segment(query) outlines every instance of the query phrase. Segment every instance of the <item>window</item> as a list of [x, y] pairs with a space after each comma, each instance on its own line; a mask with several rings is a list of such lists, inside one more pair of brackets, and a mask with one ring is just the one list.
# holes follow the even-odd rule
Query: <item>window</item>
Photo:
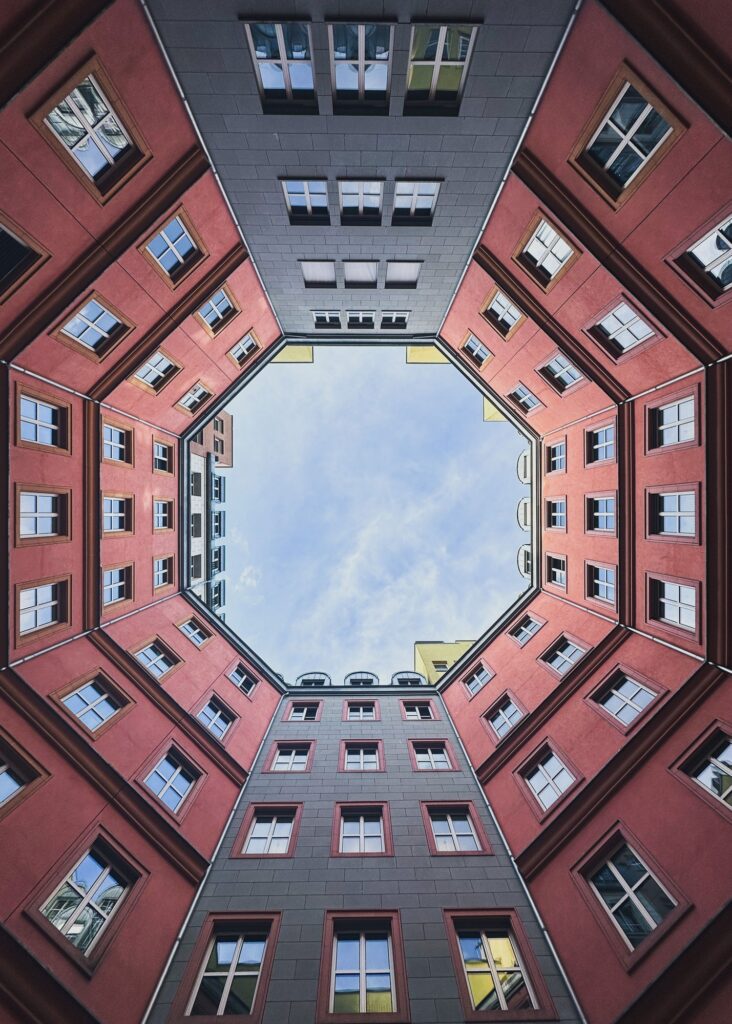
[[218, 574], [224, 571], [225, 565], [225, 547], [220, 546], [211, 549], [211, 574], [214, 575]]
[[93, 846], [74, 867], [50, 898], [41, 906], [41, 914], [53, 925], [85, 956], [89, 955], [132, 887], [132, 880], [113, 863], [100, 843]]
[[549, 445], [547, 449], [547, 472], [557, 472], [566, 470], [566, 442], [562, 441], [555, 444]]
[[616, 200], [633, 181], [637, 182], [648, 173], [660, 155], [661, 146], [672, 135], [673, 127], [644, 95], [645, 89], [634, 77], [632, 82], [623, 78], [609, 109], [575, 158], [580, 166], [584, 169], [611, 199]]
[[19, 771], [13, 766], [7, 763], [4, 753], [0, 757], [0, 808], [4, 807], [12, 799], [26, 786], [26, 781]]
[[102, 585], [102, 602], [104, 606], [128, 600], [133, 597], [132, 576], [132, 566], [128, 565], [109, 569], [103, 570]]
[[133, 431], [112, 425], [104, 422], [103, 427], [103, 459], [112, 462], [132, 464], [133, 458]]
[[478, 368], [482, 367], [485, 363], [492, 355], [489, 349], [484, 345], [471, 333], [467, 339], [463, 346], [463, 350]]
[[343, 224], [356, 224], [361, 222], [372, 223], [380, 223], [383, 197], [383, 181], [366, 181], [342, 180], [338, 182], [341, 215]]
[[309, 30], [308, 25], [303, 23], [286, 22], [281, 24], [267, 23], [253, 23], [246, 26], [247, 33], [257, 75], [264, 110], [275, 112], [280, 110], [292, 113], [298, 111], [317, 112], [317, 102], [315, 90]]
[[695, 403], [693, 394], [673, 402], [649, 410], [650, 422], [651, 446], [655, 448], [668, 446], [693, 441], [695, 437]]
[[315, 328], [324, 329], [330, 328], [337, 329], [341, 329], [341, 316], [339, 310], [325, 311], [319, 311], [313, 310], [312, 312]]
[[379, 1015], [388, 1014], [396, 1020], [406, 1020], [406, 993], [402, 992], [395, 966], [395, 951], [392, 932], [397, 918], [389, 914], [369, 915], [365, 921], [327, 914], [326, 923], [326, 941], [331, 953], [322, 969], [328, 968], [329, 976], [328, 1010], [334, 1021], [345, 1015]]
[[470, 696], [475, 696], [493, 677], [493, 673], [481, 664], [468, 675], [464, 680], [464, 684]]
[[566, 240], [542, 217], [538, 222], [527, 241], [520, 250], [518, 260], [522, 265], [535, 279], [540, 286], [545, 287], [558, 277], [560, 273], [568, 268], [575, 252]]
[[406, 720], [425, 721], [434, 719], [434, 715], [432, 705], [430, 701], [402, 701], [403, 715]]
[[275, 744], [273, 757], [268, 770], [274, 772], [302, 772], [309, 771], [312, 750], [312, 746], [309, 742], [295, 743], [286, 743], [282, 742]]
[[198, 713], [197, 717], [211, 733], [219, 739], [223, 738], [235, 720], [235, 716], [216, 699], [212, 698]]
[[582, 657], [587, 652], [581, 647], [562, 635], [541, 659], [560, 675], [566, 674]]
[[485, 717], [499, 741], [512, 729], [523, 716], [523, 713], [509, 696], [504, 696], [495, 707], [487, 712]]
[[547, 528], [565, 530], [566, 528], [566, 499], [560, 498], [548, 500], [546, 504], [546, 510]]
[[71, 713], [88, 729], [93, 732], [97, 730], [108, 721], [120, 710], [123, 705], [122, 701], [114, 694], [109, 692], [110, 688], [103, 677], [95, 677], [62, 698], [62, 702]]
[[509, 635], [515, 639], [522, 647], [540, 630], [543, 624], [530, 615], [525, 615], [520, 622], [509, 631]]
[[328, 26], [331, 55], [331, 72], [335, 112], [359, 106], [373, 107], [385, 111], [389, 94], [393, 27], [385, 24], [334, 24]]
[[300, 260], [300, 265], [303, 277], [305, 287], [324, 288], [334, 288], [336, 285], [335, 266], [335, 262], [331, 260]]
[[168, 530], [173, 528], [173, 502], [168, 500], [160, 499], [154, 499], [153, 506], [153, 525], [155, 530]]
[[147, 788], [164, 804], [174, 813], [178, 811], [194, 785], [200, 776], [176, 751], [170, 751], [160, 760], [144, 780]]
[[67, 408], [21, 393], [20, 398], [19, 437], [22, 442], [66, 449], [68, 445], [67, 435], [68, 413]]
[[344, 282], [346, 287], [355, 288], [372, 288], [377, 286], [378, 261], [367, 261], [345, 260], [343, 264], [344, 268]]
[[194, 496], [202, 496], [202, 474], [199, 472], [192, 472], [190, 477], [191, 495]]
[[246, 694], [250, 696], [256, 686], [257, 680], [249, 674], [245, 666], [240, 661], [228, 674], [229, 680]]
[[[190, 574], [194, 579], [198, 579], [202, 577], [202, 556], [198, 554], [191, 556], [190, 570]], [[194, 532], [192, 536], [197, 536]], [[199, 532], [198, 536], [200, 536]]]
[[320, 224], [329, 223], [327, 180], [323, 179], [315, 180], [298, 180], [286, 179], [281, 182], [290, 220], [294, 224], [316, 223]]
[[383, 771], [384, 767], [380, 741], [367, 742], [361, 741], [342, 741], [340, 771]]
[[573, 785], [576, 780], [552, 749], [546, 749], [532, 766], [523, 772], [523, 777], [535, 798], [543, 810], [548, 810], [559, 798], [566, 791]]
[[616, 585], [616, 569], [611, 567], [588, 564], [587, 569], [587, 596], [610, 604], [615, 605]]
[[153, 468], [154, 472], [173, 473], [173, 450], [172, 446], [162, 442], [153, 441]]
[[20, 491], [18, 499], [18, 540], [53, 538], [68, 535], [69, 526], [68, 519], [68, 511], [69, 497], [68, 493], [53, 493], [42, 491]]
[[660, 579], [650, 578], [650, 617], [655, 620], [691, 631], [696, 630], [696, 587]]
[[387, 261], [385, 288], [416, 288], [418, 283], [419, 276], [422, 264], [421, 261], [392, 261]]
[[601, 867], [591, 872], [588, 879], [592, 890], [631, 950], [635, 949], [650, 933], [656, 929], [677, 904], [627, 843], [623, 842]]
[[51, 132], [54, 140], [61, 147], [61, 151], [81, 173], [83, 179], [91, 181], [102, 196], [108, 193], [114, 184], [118, 184], [124, 168], [129, 169], [141, 156], [128, 131], [112, 108], [100, 83], [100, 74], [96, 71], [87, 75], [59, 102], [44, 115], [43, 122]]
[[180, 400], [178, 405], [188, 413], [192, 413], [196, 411], [201, 407], [212, 397], [210, 392], [199, 382], [194, 385]]
[[620, 302], [598, 322], [595, 328], [595, 334], [614, 357], [620, 356], [653, 337], [655, 333], [654, 329], [644, 320], [626, 302]]
[[539, 1005], [520, 954], [512, 920], [492, 915], [481, 918], [463, 919], [450, 915], [454, 929], [461, 972], [460, 976], [462, 999], [467, 1016], [470, 1007], [470, 1019], [484, 1019], [477, 1014], [485, 1013], [493, 1015], [504, 1012], [511, 1018], [515, 1013], [537, 1010]]
[[225, 510], [215, 510], [212, 515], [212, 535], [214, 539], [222, 539], [225, 535]]
[[416, 770], [453, 770], [453, 765], [445, 741], [437, 741], [421, 742], [411, 741], [411, 747], [413, 766]]
[[689, 536], [696, 536], [696, 496], [694, 491], [669, 491], [649, 494], [649, 520], [650, 532], [656, 535], [672, 537]]
[[217, 291], [198, 309], [196, 316], [207, 329], [209, 334], [214, 335], [232, 319], [238, 311], [231, 296], [226, 288], [222, 288]]
[[135, 657], [150, 674], [157, 678], [161, 678], [173, 669], [180, 662], [161, 642], [156, 640], [135, 653]]
[[727, 807], [732, 806], [732, 737], [718, 731], [714, 736], [684, 769], [687, 775]]
[[624, 726], [630, 725], [655, 699], [657, 695], [652, 690], [623, 673], [619, 672], [615, 674], [609, 684], [601, 689], [597, 696], [593, 698], [605, 711], [616, 719]]
[[383, 330], [406, 329], [408, 325], [409, 311], [382, 311], [380, 327]]
[[566, 560], [565, 556], [547, 555], [547, 582], [566, 590], [567, 581], [566, 578]]
[[206, 629], [195, 619], [191, 618], [181, 623], [178, 627], [185, 636], [197, 647], [201, 647], [210, 639], [212, 634]]
[[200, 261], [204, 254], [194, 238], [193, 234], [182, 213], [178, 213], [155, 234], [145, 246], [145, 252], [164, 278], [173, 283], [178, 283]]
[[346, 701], [347, 720], [352, 721], [372, 720], [377, 720], [377, 707], [375, 701]]
[[23, 636], [46, 629], [55, 625], [68, 623], [68, 593], [69, 585], [67, 581], [58, 581], [20, 589], [18, 600], [18, 633]]
[[441, 183], [437, 181], [409, 181], [397, 180], [395, 184], [394, 202], [392, 224], [396, 225], [413, 223], [430, 225], [435, 210]]
[[461, 97], [468, 64], [474, 41], [475, 27], [467, 25], [433, 26], [427, 25], [413, 25], [404, 112], [413, 114], [426, 104], [444, 108], [445, 112], [456, 112]]
[[612, 461], [615, 457], [615, 425], [610, 425], [592, 430], [586, 431], [586, 453], [587, 463], [591, 464], [606, 461]]
[[107, 353], [110, 349], [131, 328], [121, 318], [104, 305], [100, 297], [92, 296], [59, 330], [59, 336], [64, 340], [68, 339], [82, 346], [89, 352], [99, 356]]
[[372, 311], [355, 310], [357, 311], [347, 311], [347, 325], [348, 329], [372, 329], [375, 325], [375, 313]]
[[529, 413], [535, 409], [540, 407], [541, 404], [537, 397], [527, 388], [519, 382], [509, 396], [524, 412]]
[[422, 810], [430, 854], [470, 854], [491, 852], [484, 830], [475, 815], [472, 804], [438, 804], [422, 803]]
[[[211, 607], [215, 612], [222, 608], [225, 603], [225, 583], [223, 581], [215, 583], [211, 587]], [[220, 615], [223, 621], [224, 616]]]
[[482, 312], [483, 316], [504, 338], [508, 338], [524, 318], [524, 315], [519, 308], [512, 303], [506, 295], [498, 289]]
[[20, 287], [44, 258], [28, 241], [19, 237], [4, 224], [0, 224], [0, 297], [7, 297], [15, 288]]
[[320, 702], [298, 702], [296, 701], [291, 704], [288, 717], [288, 721], [318, 721], [322, 705]]
[[333, 842], [330, 855], [393, 855], [386, 804], [367, 804], [363, 805], [345, 804], [337, 804], [335, 809]]
[[597, 532], [615, 532], [616, 524], [616, 502], [615, 497], [609, 497], [587, 498], [586, 505], [586, 512], [587, 530]]
[[519, 547], [517, 555], [517, 560], [519, 572], [526, 578], [531, 578], [532, 572], [532, 553], [529, 545], [525, 544]]
[[245, 831], [246, 837], [243, 844], [242, 853], [246, 856], [286, 856], [291, 853], [291, 845], [294, 834], [298, 808], [294, 806], [275, 806], [259, 805], [254, 808], [249, 826]]
[[404, 672], [398, 672], [393, 674], [391, 680], [392, 685], [411, 687], [427, 685], [427, 680], [419, 673], [406, 671]]
[[250, 333], [248, 333], [234, 345], [228, 354], [237, 366], [241, 367], [247, 360], [259, 347], [255, 337]]
[[221, 502], [225, 501], [226, 481], [225, 477], [220, 475], [213, 475], [212, 480], [212, 500], [216, 502]]
[[732, 285], [732, 217], [728, 216], [688, 249], [680, 261], [700, 282], [704, 288], [713, 298], [717, 298]]
[[449, 666], [446, 661], [433, 661], [433, 670], [437, 673], [441, 674], [447, 671]]
[[539, 370], [546, 380], [561, 394], [584, 378], [577, 368], [573, 366], [565, 356], [558, 354]]
[[173, 584], [174, 572], [173, 559], [172, 555], [162, 558], [157, 558], [153, 560], [153, 587], [156, 589]]

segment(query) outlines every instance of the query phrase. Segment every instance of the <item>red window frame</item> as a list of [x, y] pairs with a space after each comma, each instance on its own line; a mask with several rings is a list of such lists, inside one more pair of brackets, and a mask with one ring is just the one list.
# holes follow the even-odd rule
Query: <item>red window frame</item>
[[[235, 838], [230, 855], [230, 859], [240, 859], [251, 860], [288, 859], [292, 858], [297, 844], [303, 809], [303, 802], [283, 802], [279, 803], [257, 802], [249, 805], [246, 811], [240, 827]], [[255, 818], [259, 812], [269, 814], [280, 812], [293, 812], [294, 816], [292, 829], [287, 851], [279, 854], [249, 854], [244, 852], [244, 845]]]
[[[383, 740], [375, 737], [358, 738], [358, 736], [340, 740], [339, 751], [338, 772], [344, 772], [356, 774], [371, 774], [375, 772], [383, 773], [385, 770], [385, 762]], [[378, 767], [375, 769], [347, 769], [345, 765], [346, 757], [346, 753], [348, 746], [361, 746], [359, 745], [377, 746], [377, 753]]]
[[[467, 800], [457, 801], [420, 801], [420, 807], [429, 851], [432, 856], [462, 857], [467, 856], [484, 856], [494, 854], [483, 823], [478, 814], [473, 801]], [[437, 848], [431, 821], [431, 811], [451, 813], [461, 811], [468, 813], [481, 849], [471, 851], [444, 851]]]
[[[394, 857], [393, 838], [389, 803], [382, 801], [371, 802], [367, 801], [348, 801], [335, 803], [334, 808], [331, 837], [330, 856], [354, 858], [367, 857]], [[355, 813], [361, 811], [368, 813], [378, 809], [381, 811], [384, 842], [384, 852], [340, 852], [340, 830], [343, 811]]]

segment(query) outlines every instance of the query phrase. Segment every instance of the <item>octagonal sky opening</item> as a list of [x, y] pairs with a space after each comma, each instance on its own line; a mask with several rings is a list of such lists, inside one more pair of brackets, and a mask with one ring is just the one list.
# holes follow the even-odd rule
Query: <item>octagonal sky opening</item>
[[531, 491], [517, 476], [517, 461], [530, 442], [509, 420], [484, 420], [484, 396], [451, 363], [416, 364], [405, 359], [406, 347], [347, 343], [315, 346], [313, 363], [270, 363], [224, 407], [233, 417], [233, 468], [215, 470], [225, 478], [225, 569], [216, 577], [226, 580], [225, 622], [290, 684], [304, 671], [323, 670], [337, 683], [353, 670], [369, 670], [386, 682], [395, 671], [413, 668], [415, 641], [475, 641], [530, 585], [517, 568], [517, 549], [531, 539], [517, 518], [517, 506]]

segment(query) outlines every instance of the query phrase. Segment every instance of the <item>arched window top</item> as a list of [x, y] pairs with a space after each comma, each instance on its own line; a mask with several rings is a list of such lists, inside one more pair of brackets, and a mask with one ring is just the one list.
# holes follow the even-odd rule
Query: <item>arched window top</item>
[[379, 680], [377, 675], [371, 672], [365, 671], [354, 671], [346, 676], [344, 680], [344, 685], [358, 687], [367, 687], [379, 685]]
[[331, 686], [331, 679], [329, 675], [323, 672], [309, 672], [301, 675], [297, 678], [295, 685], [308, 688]]
[[420, 673], [414, 671], [404, 670], [406, 671], [395, 672], [391, 678], [391, 684], [399, 686], [423, 686], [428, 685], [426, 678]]
[[529, 497], [524, 497], [519, 500], [517, 508], [517, 515], [518, 523], [522, 530], [529, 531], [531, 527], [531, 503]]
[[530, 579], [532, 570], [532, 561], [531, 548], [527, 543], [519, 547], [518, 552], [518, 570], [525, 578]]
[[517, 463], [517, 474], [520, 481], [525, 484], [530, 484], [532, 477], [531, 451], [528, 447], [519, 455]]

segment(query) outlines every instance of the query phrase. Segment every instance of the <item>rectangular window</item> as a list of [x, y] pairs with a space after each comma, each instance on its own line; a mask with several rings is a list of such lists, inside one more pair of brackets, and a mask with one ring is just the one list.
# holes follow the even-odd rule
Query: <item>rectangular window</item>
[[522, 618], [518, 624], [509, 631], [509, 635], [515, 639], [522, 647], [541, 629], [542, 623], [535, 619], [531, 615], [527, 615]]
[[212, 635], [198, 620], [192, 618], [181, 623], [178, 627], [185, 636], [196, 646], [200, 648], [210, 639]]
[[433, 707], [431, 701], [402, 701], [403, 715], [406, 720], [427, 721], [434, 719]]
[[52, 538], [68, 535], [68, 511], [69, 495], [62, 493], [52, 493], [41, 491], [20, 491], [18, 502], [18, 535], [21, 540]]
[[575, 778], [558, 757], [553, 750], [546, 748], [534, 763], [522, 773], [524, 779], [535, 798], [543, 810], [548, 810], [559, 798], [566, 791], [574, 784]]
[[162, 351], [158, 351], [135, 372], [134, 380], [148, 387], [157, 394], [161, 391], [179, 371], [180, 367], [165, 355]]
[[163, 442], [153, 441], [153, 470], [156, 472], [169, 473], [173, 473], [173, 447]]
[[566, 558], [562, 556], [551, 555], [547, 555], [546, 561], [547, 565], [547, 569], [546, 574], [548, 582], [565, 590], [567, 585], [566, 572]]
[[363, 805], [349, 804], [337, 804], [335, 809], [333, 841], [331, 847], [331, 855], [393, 855], [387, 807], [383, 804], [368, 803]]
[[[216, 611], [222, 608], [225, 603], [225, 583], [222, 581], [214, 584], [211, 588], [211, 608]], [[223, 615], [221, 617], [223, 620]]]
[[500, 335], [507, 339], [524, 318], [524, 314], [510, 300], [503, 292], [497, 289], [495, 293], [482, 311], [482, 315]]
[[609, 684], [603, 687], [593, 699], [608, 713], [624, 726], [629, 726], [656, 698], [657, 694], [647, 687], [622, 672], [617, 672], [612, 678]]
[[321, 709], [321, 702], [304, 702], [296, 701], [292, 702], [287, 720], [292, 721], [318, 721]]
[[302, 180], [286, 179], [281, 182], [291, 224], [306, 224], [310, 223], [325, 224], [329, 223], [327, 179], [317, 179]]
[[696, 536], [696, 496], [694, 491], [669, 491], [649, 494], [649, 519], [650, 533], [661, 536], [675, 537], [684, 536]]
[[385, 288], [416, 288], [417, 286], [422, 265], [422, 261], [417, 261], [389, 260], [386, 265], [386, 273]]
[[681, 399], [649, 410], [651, 446], [655, 448], [664, 447], [694, 441], [695, 437], [695, 403], [693, 394]]
[[392, 225], [415, 224], [422, 224], [429, 225], [432, 221], [440, 189], [440, 181], [411, 181], [397, 180], [395, 184], [394, 203], [392, 221]]
[[202, 259], [204, 254], [194, 238], [193, 233], [182, 213], [178, 213], [157, 232], [146, 244], [144, 250], [148, 257], [166, 280], [177, 284]]
[[521, 264], [541, 286], [545, 287], [559, 276], [560, 272], [568, 268], [575, 252], [568, 242], [543, 218], [539, 218], [537, 225], [521, 250], [518, 259]]
[[470, 25], [413, 25], [407, 79], [407, 88], [404, 105], [404, 114], [417, 113], [426, 106], [432, 106], [446, 113], [457, 113], [464, 85], [468, 65], [473, 46], [476, 28]]
[[[332, 975], [330, 981], [329, 1012], [336, 1021], [339, 1015], [392, 1015], [404, 1007], [398, 1002], [391, 928], [391, 915], [380, 915], [366, 923], [340, 918], [334, 923], [332, 943]], [[397, 1019], [407, 1020], [400, 1015]]]
[[274, 753], [268, 770], [274, 772], [304, 772], [309, 770], [312, 751], [312, 744], [308, 742], [296, 742], [292, 743], [280, 742], [275, 744]]
[[464, 680], [464, 684], [470, 696], [475, 696], [493, 677], [494, 673], [481, 664], [470, 673]]
[[176, 752], [171, 750], [162, 758], [145, 778], [145, 785], [162, 803], [175, 813], [179, 811], [184, 801], [201, 775]]
[[14, 765], [9, 764], [5, 758], [4, 752], [0, 757], [0, 808], [2, 808], [19, 793], [26, 786], [26, 782], [23, 776]]
[[373, 329], [375, 325], [375, 313], [371, 311], [356, 310], [347, 312], [347, 325], [348, 329]]
[[590, 872], [587, 879], [593, 892], [630, 949], [634, 950], [649, 934], [657, 928], [676, 905], [675, 901], [626, 842], [623, 842], [602, 866]]
[[565, 530], [566, 528], [566, 498], [548, 500], [546, 504], [546, 514], [547, 528]]
[[318, 108], [314, 82], [309, 26], [304, 23], [287, 22], [283, 23], [253, 23], [245, 25], [258, 81], [264, 112], [317, 113]]
[[436, 673], [443, 673], [447, 671], [449, 667], [447, 661], [433, 661], [433, 668]]
[[336, 288], [335, 262], [331, 260], [300, 260], [300, 266], [305, 287], [322, 288]]
[[653, 337], [655, 333], [654, 329], [637, 313], [626, 302], [620, 302], [597, 323], [593, 332], [611, 354], [616, 357], [620, 356]]
[[[192, 579], [198, 579], [202, 577], [202, 556], [199, 554], [191, 556], [190, 572]], [[196, 536], [195, 532], [192, 536]], [[199, 532], [198, 536], [200, 536]]]
[[215, 510], [212, 515], [212, 535], [214, 539], [220, 539], [224, 537], [226, 532], [225, 519], [225, 510]]
[[186, 1006], [179, 1004], [176, 1016], [197, 1018], [232, 1017], [260, 1020], [263, 1009], [280, 919], [279, 914], [263, 918], [245, 914], [235, 921], [228, 916], [214, 922], [208, 933], [207, 945], [198, 947], [202, 964], [191, 996]]
[[133, 881], [131, 875], [113, 861], [102, 844], [95, 844], [81, 858], [48, 900], [40, 908], [41, 913], [83, 956], [89, 956], [132, 887]]
[[173, 557], [170, 556], [162, 558], [157, 558], [153, 560], [153, 586], [155, 590], [172, 584], [174, 579], [174, 572]]
[[560, 675], [565, 675], [582, 657], [587, 651], [564, 636], [561, 636], [541, 659]]
[[202, 496], [202, 474], [199, 472], [192, 472], [190, 478], [191, 496]]
[[383, 199], [383, 182], [376, 180], [366, 181], [340, 180], [338, 184], [341, 216], [343, 224], [354, 224], [363, 223], [376, 224], [380, 223]]
[[615, 459], [615, 425], [609, 425], [604, 427], [586, 431], [586, 460], [588, 464], [592, 464]]
[[434, 855], [445, 854], [465, 854], [490, 853], [490, 847], [482, 825], [477, 818], [472, 804], [436, 804], [423, 802], [421, 806], [424, 820], [430, 853]]
[[650, 618], [693, 632], [696, 628], [696, 587], [660, 579], [650, 578]]
[[93, 732], [109, 721], [122, 708], [123, 703], [117, 695], [110, 692], [110, 686], [102, 676], [96, 676], [62, 698], [62, 702], [69, 711], [88, 729]]
[[161, 678], [173, 669], [179, 663], [179, 659], [157, 639], [135, 653], [135, 657], [148, 672], [156, 678]]
[[83, 349], [99, 357], [106, 354], [120, 338], [130, 330], [129, 325], [107, 307], [99, 297], [93, 296], [73, 314], [71, 318], [58, 331], [59, 335], [83, 347]]
[[537, 397], [527, 388], [519, 382], [509, 396], [524, 412], [528, 413], [540, 407], [541, 404]]
[[225, 735], [235, 720], [235, 716], [216, 698], [212, 698], [208, 702], [198, 713], [197, 717], [203, 724], [217, 739], [221, 740]]
[[347, 701], [347, 720], [352, 721], [372, 720], [377, 720], [377, 707], [375, 701]]
[[226, 288], [222, 288], [217, 291], [197, 310], [196, 315], [209, 334], [214, 335], [228, 323], [238, 311], [236, 306], [230, 294]]
[[153, 506], [153, 525], [155, 530], [169, 530], [173, 528], [174, 521], [173, 510], [173, 502], [168, 500], [158, 499], [154, 499]]
[[409, 311], [383, 311], [381, 317], [380, 328], [383, 330], [406, 329], [408, 325]]
[[211, 574], [214, 575], [218, 574], [224, 571], [225, 565], [225, 547], [220, 546], [211, 549]]
[[319, 329], [341, 329], [341, 315], [339, 310], [313, 310], [312, 314], [315, 327]]
[[586, 518], [588, 531], [599, 532], [609, 532], [614, 533], [616, 528], [616, 501], [614, 497], [586, 498]]
[[461, 969], [459, 980], [465, 1013], [471, 1012], [471, 1019], [482, 1019], [478, 1014], [491, 1014], [490, 1019], [498, 1019], [498, 1014], [505, 1013], [510, 1020], [517, 1013], [526, 1014], [537, 1010], [539, 1005], [521, 955], [512, 920], [499, 915], [465, 918], [450, 915]]
[[555, 390], [562, 394], [580, 381], [584, 379], [579, 370], [563, 355], [558, 354], [541, 368], [540, 372]]
[[557, 472], [566, 470], [566, 442], [562, 441], [547, 447], [547, 472]]
[[614, 567], [601, 566], [591, 564], [587, 565], [587, 596], [610, 604], [615, 606], [616, 588], [616, 571]]
[[717, 298], [732, 286], [732, 217], [728, 216], [688, 249], [680, 262], [713, 298]]
[[228, 354], [237, 366], [241, 367], [251, 356], [258, 348], [258, 343], [252, 334], [248, 333], [234, 345]]
[[212, 478], [212, 500], [216, 502], [221, 502], [225, 501], [226, 483], [226, 477], [219, 475], [214, 475]]
[[691, 779], [727, 807], [732, 807], [732, 738], [725, 733], [718, 731], [686, 765], [683, 770]]
[[68, 595], [69, 585], [67, 581], [59, 581], [25, 588], [19, 590], [18, 622], [18, 632], [22, 636], [41, 631], [56, 625], [68, 623]]
[[384, 771], [383, 755], [380, 741], [342, 741], [341, 748], [341, 758], [340, 771]]
[[245, 831], [242, 853], [246, 856], [287, 856], [292, 852], [291, 846], [294, 835], [298, 806], [287, 806], [259, 805], [254, 807], [249, 826]]
[[448, 751], [446, 741], [432, 741], [426, 742], [410, 741], [413, 765], [418, 770], [452, 770], [454, 766]]
[[4, 224], [0, 224], [0, 297], [7, 297], [15, 288], [20, 287], [38, 266], [43, 257], [27, 241], [20, 238]]
[[486, 713], [485, 717], [496, 736], [500, 740], [512, 729], [523, 716], [523, 713], [509, 696], [504, 696], [497, 705]]
[[103, 570], [102, 589], [102, 602], [104, 606], [128, 600], [133, 597], [132, 576], [132, 565]]
[[369, 108], [376, 112], [387, 112], [390, 83], [393, 26], [385, 24], [338, 24], [328, 25], [331, 59], [331, 73], [335, 113], [346, 112], [355, 108]]
[[193, 413], [203, 406], [212, 397], [211, 393], [198, 381], [180, 400], [178, 405], [189, 413]]
[[344, 272], [344, 282], [346, 287], [353, 288], [375, 288], [377, 285], [378, 265], [378, 261], [368, 261], [346, 260], [343, 262]]
[[244, 664], [240, 662], [228, 673], [229, 680], [246, 694], [250, 696], [256, 686], [257, 680], [249, 674]]
[[470, 332], [463, 346], [463, 350], [477, 367], [481, 368], [492, 355], [489, 349], [484, 345]]
[[112, 462], [132, 464], [133, 460], [133, 431], [115, 426], [104, 422], [103, 427], [103, 459]]
[[20, 399], [19, 436], [22, 442], [64, 449], [68, 449], [68, 410], [64, 407], [21, 393]]

